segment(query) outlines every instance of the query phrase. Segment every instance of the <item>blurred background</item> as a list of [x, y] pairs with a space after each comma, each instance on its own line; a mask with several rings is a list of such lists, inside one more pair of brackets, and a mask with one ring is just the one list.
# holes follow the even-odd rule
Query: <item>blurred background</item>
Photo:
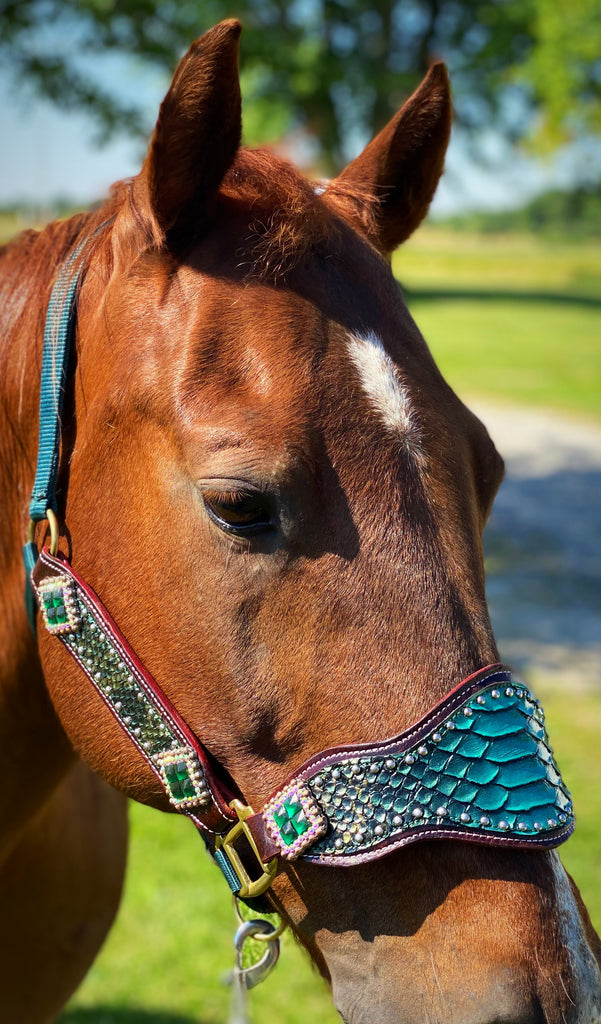
[[[601, 0], [169, 0], [0, 0], [0, 81], [5, 99], [0, 109], [0, 241], [100, 199], [113, 181], [136, 172], [173, 68], [190, 41], [223, 17], [238, 16], [243, 23], [241, 62], [245, 142], [269, 144], [317, 178], [335, 174], [395, 112], [436, 58], [448, 62], [457, 116], [445, 174], [426, 224], [396, 255], [393, 264], [411, 310], [448, 380], [485, 422], [507, 462], [507, 475], [485, 534], [490, 608], [502, 657], [517, 667], [545, 701], [551, 736], [575, 802], [579, 827], [561, 855], [580, 886], [597, 928], [601, 928], [601, 742]], [[228, 994], [220, 980], [232, 963], [233, 916], [224, 884], [187, 823], [133, 805], [130, 871], [120, 917], [103, 952], [60, 1024], [222, 1024], [228, 1016]], [[279, 968], [252, 997], [252, 1019], [269, 1024], [338, 1020], [323, 985], [288, 935]]]

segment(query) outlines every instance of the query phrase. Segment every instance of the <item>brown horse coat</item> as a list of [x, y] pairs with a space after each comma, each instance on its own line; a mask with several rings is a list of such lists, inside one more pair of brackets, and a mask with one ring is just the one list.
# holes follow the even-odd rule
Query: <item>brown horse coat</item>
[[[110, 219], [90, 244], [89, 264], [79, 300], [77, 352], [65, 407], [59, 496], [64, 546], [185, 719], [256, 807], [304, 758], [329, 745], [382, 739], [403, 731], [462, 678], [498, 657], [485, 603], [481, 535], [503, 468], [485, 429], [446, 385], [402, 299], [385, 257], [423, 220], [441, 172], [452, 116], [444, 66], [436, 65], [397, 116], [335, 182], [317, 190], [275, 155], [241, 149], [237, 22], [224, 22], [195, 43], [180, 64], [163, 104], [145, 165], [134, 181], [122, 183], [101, 210], [19, 238], [2, 253], [2, 345], [0, 461], [5, 505], [0, 543], [3, 589], [0, 654], [0, 876], [3, 935], [0, 962], [1, 1017], [11, 1024], [45, 1024], [54, 1018], [91, 963], [118, 905], [125, 853], [124, 801], [118, 792], [167, 810], [158, 782], [64, 650], [41, 632], [35, 645], [24, 614], [21, 554], [35, 464], [43, 321], [52, 283], [72, 244]], [[556, 854], [497, 851], [441, 841], [421, 843], [368, 866], [339, 870], [299, 863], [286, 866], [274, 884], [274, 900], [333, 987], [335, 1003], [348, 1024], [592, 1023], [600, 1016], [599, 942]], [[269, 519], [270, 528], [247, 540], [219, 525], [210, 513], [242, 514], [250, 494]]]

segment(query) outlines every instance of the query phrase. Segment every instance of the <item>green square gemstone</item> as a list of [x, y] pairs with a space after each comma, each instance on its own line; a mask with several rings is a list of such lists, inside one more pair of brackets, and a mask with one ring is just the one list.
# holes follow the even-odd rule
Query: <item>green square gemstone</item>
[[291, 846], [297, 838], [297, 833], [290, 821], [288, 820], [285, 824], [280, 827], [280, 833], [284, 842], [287, 846]]
[[169, 763], [164, 766], [165, 775], [172, 797], [176, 800], [181, 800], [185, 798], [185, 793], [178, 775], [176, 764]]
[[298, 797], [294, 796], [289, 799], [284, 801], [284, 806], [287, 812], [289, 817], [292, 818], [300, 811], [302, 811], [302, 805]]
[[303, 808], [301, 807], [300, 811], [293, 816], [291, 822], [297, 834], [302, 835], [309, 829], [310, 823]]
[[181, 785], [184, 795], [188, 798], [192, 798], [196, 796], [195, 786], [192, 780], [188, 776], [185, 779], [181, 781]]
[[285, 805], [280, 805], [274, 810], [273, 815], [274, 819], [280, 831], [289, 823], [289, 816], [286, 810]]

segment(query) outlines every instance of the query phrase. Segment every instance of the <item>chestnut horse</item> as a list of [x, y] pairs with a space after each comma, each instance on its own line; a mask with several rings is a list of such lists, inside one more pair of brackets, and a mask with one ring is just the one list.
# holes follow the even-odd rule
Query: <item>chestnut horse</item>
[[[436, 64], [397, 116], [331, 184], [315, 188], [275, 155], [240, 148], [239, 24], [228, 20], [203, 36], [182, 59], [165, 100], [140, 175], [119, 185], [102, 209], [16, 238], [2, 253], [2, 476], [4, 504], [1, 544], [3, 595], [0, 689], [2, 955], [0, 959], [1, 1018], [9, 1024], [47, 1024], [56, 1017], [94, 959], [119, 905], [126, 850], [125, 796], [169, 810], [157, 779], [75, 663], [42, 628], [35, 642], [26, 619], [21, 551], [36, 460], [42, 333], [51, 288], [64, 257], [82, 237], [90, 239], [64, 414], [59, 486], [62, 542], [180, 713], [256, 808], [302, 760], [331, 745], [381, 740], [404, 730], [471, 672], [498, 659], [484, 596], [482, 531], [502, 475], [502, 462], [485, 430], [445, 383], [405, 305], [386, 258], [423, 219], [442, 172], [452, 107], [445, 68]], [[371, 864], [339, 869], [297, 861], [281, 868], [272, 897], [332, 987], [335, 1004], [348, 1024], [592, 1023], [600, 1014], [599, 944], [577, 892], [554, 853], [492, 849], [455, 840], [418, 843]]]

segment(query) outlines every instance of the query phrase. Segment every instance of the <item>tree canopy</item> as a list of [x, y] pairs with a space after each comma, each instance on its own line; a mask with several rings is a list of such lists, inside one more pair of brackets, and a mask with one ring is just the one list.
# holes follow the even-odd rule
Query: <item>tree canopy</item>
[[527, 138], [532, 145], [549, 148], [587, 133], [601, 133], [601, 0], [345, 0], [0, 0], [0, 50], [4, 65], [62, 107], [84, 107], [106, 134], [119, 130], [144, 134], [151, 128], [141, 103], [109, 85], [95, 70], [91, 55], [127, 54], [164, 72], [170, 71], [190, 41], [220, 19], [237, 15], [244, 25], [242, 67], [246, 139], [252, 143], [271, 141], [292, 132], [315, 147], [316, 160], [328, 171], [347, 158], [394, 113], [434, 59], [445, 59], [451, 70], [457, 121], [469, 132], [495, 127], [511, 139]]

